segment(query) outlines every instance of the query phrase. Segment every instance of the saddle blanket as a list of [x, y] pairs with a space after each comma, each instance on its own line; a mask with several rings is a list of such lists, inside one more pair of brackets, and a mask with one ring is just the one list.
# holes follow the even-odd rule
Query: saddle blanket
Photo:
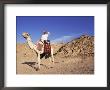
[[46, 54], [50, 54], [51, 52], [51, 45], [46, 43], [44, 45], [44, 53]]

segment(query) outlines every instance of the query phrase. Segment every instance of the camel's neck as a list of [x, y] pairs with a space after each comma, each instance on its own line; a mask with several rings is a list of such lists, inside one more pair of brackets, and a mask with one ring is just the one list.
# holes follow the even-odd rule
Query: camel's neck
[[27, 42], [30, 48], [33, 49], [35, 45], [34, 44], [31, 39], [31, 37], [28, 37], [27, 40]]
[[30, 35], [27, 39], [27, 42], [32, 42]]

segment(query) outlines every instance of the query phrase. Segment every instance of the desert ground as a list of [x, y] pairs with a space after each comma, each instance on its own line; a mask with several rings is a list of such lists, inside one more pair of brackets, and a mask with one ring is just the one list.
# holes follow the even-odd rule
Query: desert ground
[[35, 52], [31, 50], [27, 44], [28, 43], [17, 43], [16, 48], [16, 73], [19, 74], [94, 74], [94, 38], [89, 36], [84, 36], [86, 35], [82, 36], [81, 37], [71, 41], [65, 44], [52, 44], [52, 46], [54, 49], [54, 55], [55, 61], [54, 63], [50, 62], [51, 61], [47, 58], [46, 60], [45, 58], [41, 59], [41, 68], [40, 70], [36, 70], [37, 66], [38, 68], [37, 61], [37, 56]]

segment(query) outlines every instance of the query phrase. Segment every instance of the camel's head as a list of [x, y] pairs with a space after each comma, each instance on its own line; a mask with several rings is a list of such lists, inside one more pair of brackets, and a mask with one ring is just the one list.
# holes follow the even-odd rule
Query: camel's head
[[27, 32], [23, 32], [22, 35], [24, 38], [28, 38], [30, 36]]

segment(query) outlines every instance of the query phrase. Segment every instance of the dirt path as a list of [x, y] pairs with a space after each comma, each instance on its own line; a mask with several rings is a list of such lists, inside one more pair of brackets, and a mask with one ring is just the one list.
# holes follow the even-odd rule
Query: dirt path
[[56, 56], [55, 61], [54, 65], [53, 63], [48, 60], [50, 59], [42, 59], [41, 62], [41, 69], [37, 71], [36, 72], [37, 65], [36, 61], [38, 60], [34, 58], [21, 58], [17, 59], [17, 74], [93, 74], [94, 72], [94, 62], [93, 57], [89, 57], [85, 59], [77, 58], [79, 57], [75, 58], [61, 58], [57, 57]]

